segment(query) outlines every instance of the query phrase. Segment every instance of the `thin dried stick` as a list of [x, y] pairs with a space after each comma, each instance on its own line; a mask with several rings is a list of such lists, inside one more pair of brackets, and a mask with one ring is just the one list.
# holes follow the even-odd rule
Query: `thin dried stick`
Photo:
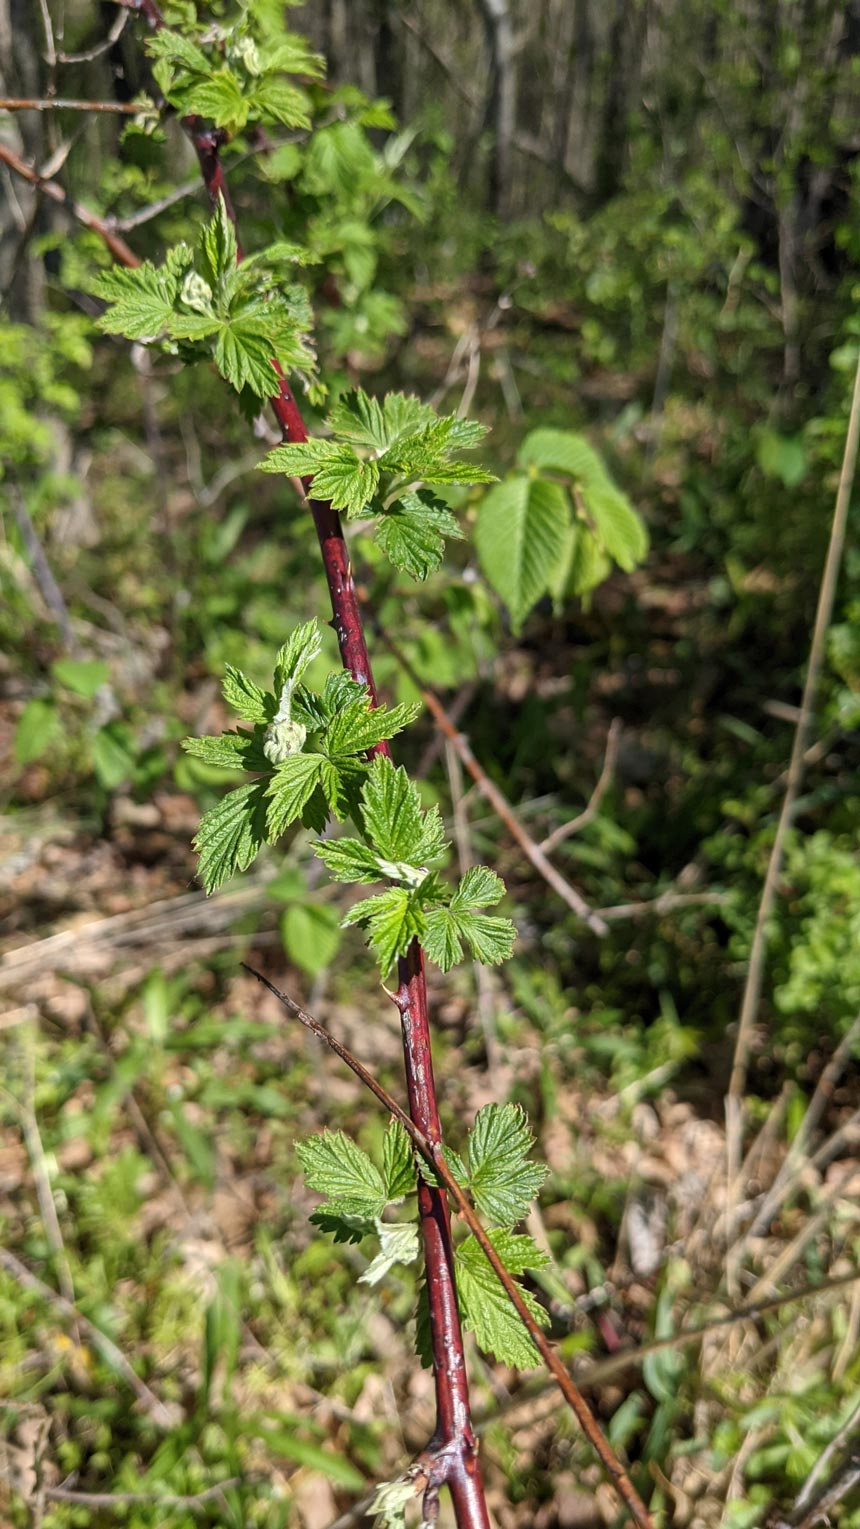
[[858, 359], [841, 469], [820, 589], [799, 716], [790, 757], [787, 783], [758, 909], [740, 1015], [728, 1097], [728, 1124], [730, 1136], [730, 1163], [739, 1161], [742, 1124], [741, 1100], [744, 1092], [749, 1047], [762, 992], [769, 923], [772, 917], [790, 829], [793, 821], [804, 774], [804, 758], [813, 721], [828, 628], [831, 620], [843, 550], [846, 524], [860, 441], [860, 355]]
[[81, 224], [100, 236], [114, 257], [123, 265], [129, 268], [136, 268], [141, 264], [140, 260], [121, 237], [113, 231], [102, 218], [68, 196], [61, 186], [25, 162], [6, 145], [0, 143], [0, 163], [4, 163], [19, 176], [38, 188], [42, 193], [64, 207]]
[[126, 102], [96, 101], [54, 97], [48, 98], [0, 98], [0, 110], [9, 112], [26, 111], [42, 112], [56, 109], [105, 114], [138, 115], [145, 111], [153, 115], [155, 109], [142, 103]]
[[121, 11], [115, 19], [107, 35], [102, 42], [94, 45], [91, 49], [75, 53], [57, 53], [57, 62], [61, 64], [72, 64], [92, 61], [106, 52], [118, 41], [129, 19], [128, 13]]
[[332, 1033], [291, 998], [278, 989], [258, 971], [243, 963], [244, 968], [272, 993], [284, 1007], [338, 1056], [370, 1091], [387, 1112], [400, 1122], [416, 1149], [446, 1188], [528, 1331], [531, 1338], [636, 1523], [643, 1529], [653, 1529], [651, 1517], [620, 1461], [602, 1432], [587, 1402], [529, 1309], [518, 1287], [506, 1269], [464, 1192], [449, 1168], [441, 1144], [431, 1141], [370, 1072]]
[[607, 734], [605, 754], [601, 772], [592, 794], [586, 806], [577, 816], [553, 830], [540, 844], [540, 849], [545, 853], [549, 853], [568, 838], [579, 832], [591, 822], [598, 813], [601, 803], [614, 777], [622, 733], [622, 725], [619, 718], [614, 718], [610, 724]]
[[242, 1484], [242, 1478], [232, 1477], [191, 1495], [183, 1495], [130, 1492], [106, 1493], [73, 1490], [61, 1487], [47, 1487], [43, 1493], [47, 1500], [77, 1507], [103, 1508], [110, 1510], [118, 1510], [134, 1505], [148, 1505], [158, 1508], [188, 1511], [192, 1512], [222, 1497], [225, 1491]]
[[79, 1309], [36, 1276], [9, 1250], [0, 1246], [0, 1266], [24, 1288], [32, 1291], [68, 1320], [75, 1323], [101, 1353], [109, 1366], [119, 1372], [153, 1421], [165, 1429], [176, 1426], [177, 1416], [173, 1409], [161, 1401], [139, 1377], [126, 1357], [113, 1341], [81, 1313]]
[[810, 1471], [798, 1495], [795, 1505], [795, 1515], [804, 1513], [811, 1502], [816, 1485], [835, 1457], [851, 1436], [860, 1426], [860, 1398], [833, 1438], [824, 1449]]

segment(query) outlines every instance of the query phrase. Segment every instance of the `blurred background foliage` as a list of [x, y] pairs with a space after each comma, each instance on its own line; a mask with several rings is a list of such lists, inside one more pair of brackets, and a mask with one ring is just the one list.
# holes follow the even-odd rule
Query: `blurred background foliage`
[[[858, 1137], [860, 560], [853, 507], [815, 734], [777, 903], [750, 1073], [743, 1179], [726, 1199], [723, 1108], [746, 961], [783, 790], [859, 351], [860, 6], [852, 0], [536, 0], [328, 0], [287, 17], [329, 61], [328, 83], [309, 86], [315, 129], [239, 133], [223, 157], [248, 250], [281, 238], [311, 245], [319, 263], [306, 268], [323, 375], [332, 389], [411, 390], [448, 412], [463, 404], [493, 429], [482, 460], [502, 478], [522, 472], [531, 431], [554, 428], [588, 440], [648, 528], [648, 557], [580, 584], [558, 575], [530, 611], [506, 607], [503, 576], [465, 540], [423, 585], [410, 584], [359, 530], [351, 542], [380, 681], [389, 698], [414, 698], [416, 675], [433, 686], [537, 842], [583, 812], [602, 773], [613, 719], [621, 733], [587, 822], [556, 845], [552, 861], [610, 925], [600, 939], [538, 877], [424, 716], [400, 751], [449, 820], [462, 859], [483, 859], [505, 875], [520, 939], [506, 975], [460, 974], [432, 989], [446, 1130], [456, 1146], [480, 1103], [509, 1096], [527, 1108], [552, 1171], [539, 1212], [555, 1270], [542, 1292], [563, 1350], [582, 1365], [721, 1316], [744, 1301], [793, 1295], [856, 1268]], [[0, 166], [0, 728], [3, 738], [3, 1143], [0, 1147], [2, 1514], [11, 1525], [307, 1525], [359, 1522], [368, 1491], [427, 1439], [430, 1382], [412, 1372], [409, 1275], [376, 1293], [354, 1283], [366, 1260], [315, 1235], [291, 1144], [308, 1129], [349, 1126], [377, 1148], [383, 1125], [334, 1066], [288, 1028], [238, 971], [247, 952], [330, 1022], [399, 1091], [398, 1035], [334, 889], [316, 890], [302, 834], [207, 904], [193, 885], [195, 822], [224, 789], [225, 775], [179, 752], [179, 739], [225, 723], [218, 682], [226, 661], [263, 680], [279, 643], [298, 621], [328, 614], [313, 525], [289, 484], [254, 473], [271, 427], [245, 421], [219, 378], [97, 333], [93, 278], [111, 255], [68, 209], [74, 200], [108, 220], [144, 259], [199, 231], [209, 209], [180, 125], [56, 110], [0, 115], [0, 142], [65, 189], [65, 208]], [[594, 1380], [596, 1402], [662, 1525], [759, 1527], [783, 1522], [822, 1449], [850, 1423], [858, 1379], [859, 1288], [847, 1284]], [[492, 1509], [504, 1527], [609, 1525], [616, 1517], [577, 1434], [534, 1381], [474, 1359]], [[129, 101], [152, 84], [136, 21], [109, 5], [1, 0], [4, 95]], [[480, 524], [484, 489], [450, 495], [467, 531]], [[860, 1526], [856, 1495], [831, 1508], [833, 1523]]]

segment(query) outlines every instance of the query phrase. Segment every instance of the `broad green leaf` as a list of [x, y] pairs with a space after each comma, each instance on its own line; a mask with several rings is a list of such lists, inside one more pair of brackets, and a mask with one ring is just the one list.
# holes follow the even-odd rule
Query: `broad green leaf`
[[271, 473], [281, 473], [291, 476], [303, 477], [314, 474], [337, 450], [336, 443], [328, 440], [309, 439], [303, 442], [291, 443], [273, 448], [258, 466], [259, 470]]
[[296, 1144], [297, 1155], [308, 1187], [328, 1197], [341, 1212], [374, 1218], [380, 1216], [387, 1202], [384, 1183], [379, 1172], [367, 1154], [341, 1131], [326, 1131]]
[[260, 1430], [259, 1437], [264, 1442], [267, 1452], [276, 1457], [281, 1456], [305, 1468], [310, 1472], [318, 1472], [351, 1493], [360, 1493], [366, 1488], [366, 1479], [349, 1460], [322, 1445], [301, 1438], [283, 1428], [275, 1429], [268, 1426]]
[[756, 460], [765, 476], [778, 479], [788, 488], [796, 487], [805, 477], [808, 467], [807, 455], [802, 437], [782, 435], [772, 430], [766, 430], [760, 437], [756, 451]]
[[[97, 319], [98, 328], [110, 333], [119, 333], [136, 340], [152, 340], [166, 332], [172, 319], [179, 289], [179, 280], [163, 268], [157, 269], [147, 261], [132, 271], [116, 268], [101, 275], [94, 285], [95, 294], [108, 300], [111, 306]], [[187, 250], [187, 264], [191, 262], [191, 251]]]
[[520, 1106], [491, 1104], [479, 1110], [468, 1140], [469, 1186], [478, 1209], [490, 1221], [510, 1228], [525, 1216], [546, 1175], [546, 1167], [527, 1160], [535, 1142], [525, 1115]]
[[[518, 1368], [529, 1368], [539, 1363], [539, 1357], [532, 1341], [519, 1316], [474, 1237], [470, 1236], [456, 1249], [457, 1293], [464, 1326], [474, 1332], [479, 1347], [495, 1356], [502, 1362]], [[489, 1232], [489, 1237], [509, 1273], [515, 1275], [546, 1265], [547, 1259], [528, 1236], [517, 1236], [501, 1227]], [[532, 1315], [541, 1326], [548, 1326], [549, 1319], [545, 1310], [530, 1292], [521, 1287], [521, 1294]]]
[[546, 428], [540, 428], [529, 433], [521, 444], [517, 457], [518, 463], [524, 467], [534, 466], [540, 469], [554, 470], [578, 481], [590, 481], [607, 477], [606, 469], [599, 455], [582, 436], [572, 432]]
[[574, 595], [581, 596], [586, 595], [606, 579], [611, 571], [611, 562], [593, 534], [582, 523], [577, 525], [577, 531], [569, 566], [569, 588]]
[[558, 484], [524, 475], [511, 477], [489, 491], [481, 503], [476, 526], [475, 539], [481, 565], [490, 583], [509, 608], [515, 627], [519, 627], [532, 606], [547, 592], [553, 572], [565, 552], [567, 531], [571, 518], [570, 502], [564, 489]]
[[383, 1140], [383, 1177], [386, 1192], [389, 1202], [398, 1200], [416, 1190], [417, 1178], [414, 1155], [412, 1144], [402, 1124], [396, 1119], [391, 1118]]
[[281, 918], [281, 933], [286, 955], [310, 977], [314, 978], [332, 962], [341, 942], [340, 922], [336, 911], [324, 904], [296, 902], [287, 908]]
[[26, 703], [18, 721], [15, 737], [14, 751], [16, 761], [21, 765], [27, 765], [42, 757], [62, 734], [62, 726], [56, 705], [48, 699], [34, 698]]
[[391, 887], [384, 892], [359, 902], [348, 911], [342, 922], [346, 925], [362, 924], [367, 928], [369, 943], [377, 958], [383, 976], [387, 975], [395, 959], [405, 954], [413, 938], [421, 938], [425, 924], [420, 902], [416, 893], [402, 887]]
[[247, 869], [266, 840], [266, 780], [245, 784], [232, 791], [202, 818], [194, 843], [199, 856], [198, 873], [208, 895], [214, 891], [235, 872]]
[[374, 1285], [380, 1282], [396, 1264], [407, 1265], [415, 1261], [419, 1254], [419, 1237], [417, 1224], [411, 1223], [386, 1223], [376, 1220], [376, 1228], [380, 1241], [380, 1251], [359, 1278], [359, 1283]]
[[444, 554], [446, 538], [461, 539], [463, 534], [457, 521], [443, 502], [425, 491], [403, 493], [395, 503], [389, 507], [378, 522], [377, 541], [391, 563], [418, 581], [422, 581], [438, 568]]
[[269, 782], [265, 783], [268, 800], [266, 831], [270, 842], [274, 842], [290, 824], [298, 819], [319, 782], [323, 761], [320, 755], [299, 753], [288, 758], [279, 764]]
[[583, 489], [583, 501], [587, 518], [591, 519], [604, 549], [624, 571], [629, 572], [645, 557], [648, 549], [648, 539], [644, 524], [622, 492], [605, 480], [590, 485]]
[[133, 773], [135, 761], [124, 730], [119, 724], [109, 724], [97, 731], [92, 740], [91, 747], [93, 767], [100, 784], [107, 790], [113, 790], [130, 779]]
[[105, 661], [62, 658], [52, 663], [52, 674], [60, 685], [78, 695], [90, 700], [108, 680], [110, 675], [109, 665]]

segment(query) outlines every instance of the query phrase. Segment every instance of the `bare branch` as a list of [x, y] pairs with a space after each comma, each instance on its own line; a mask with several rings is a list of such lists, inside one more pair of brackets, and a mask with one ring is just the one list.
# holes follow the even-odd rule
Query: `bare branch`
[[568, 822], [559, 826], [542, 841], [540, 848], [544, 853], [549, 853], [559, 844], [586, 827], [598, 813], [602, 800], [608, 789], [614, 776], [622, 733], [622, 725], [620, 719], [616, 718], [611, 722], [607, 735], [604, 762], [601, 772], [591, 797], [584, 810]]

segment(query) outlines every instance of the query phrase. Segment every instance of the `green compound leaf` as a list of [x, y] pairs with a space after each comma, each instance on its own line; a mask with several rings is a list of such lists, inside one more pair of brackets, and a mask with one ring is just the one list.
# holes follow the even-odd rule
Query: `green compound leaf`
[[399, 1121], [391, 1118], [383, 1140], [383, 1177], [388, 1202], [399, 1200], [415, 1190], [417, 1185], [417, 1176], [413, 1148], [405, 1129]]
[[290, 824], [299, 819], [320, 780], [323, 762], [322, 757], [314, 754], [297, 753], [286, 759], [277, 767], [270, 781], [264, 784], [269, 801], [266, 820], [266, 832], [270, 842], [274, 842]]
[[333, 1205], [324, 1207], [326, 1211], [336, 1210], [337, 1214], [371, 1218], [380, 1217], [387, 1203], [384, 1183], [378, 1170], [366, 1153], [341, 1131], [326, 1131], [296, 1144], [296, 1152], [309, 1188], [328, 1197]]
[[[99, 276], [93, 287], [94, 293], [112, 304], [97, 320], [98, 328], [110, 333], [120, 333], [133, 340], [150, 340], [164, 334], [169, 328], [179, 294], [180, 274], [175, 267], [164, 266], [157, 268], [147, 261], [135, 269], [115, 268]], [[181, 245], [183, 263], [182, 272], [190, 266], [192, 258], [191, 250]]]
[[199, 857], [198, 873], [208, 895], [214, 892], [235, 872], [247, 869], [266, 840], [266, 806], [265, 799], [266, 781], [256, 781], [241, 786], [231, 792], [202, 818], [194, 843]]
[[344, 925], [360, 924], [366, 927], [370, 945], [376, 956], [383, 976], [387, 975], [396, 958], [405, 954], [413, 938], [422, 938], [425, 924], [420, 898], [420, 889], [413, 891], [403, 887], [392, 887], [381, 893], [363, 900], [350, 909], [343, 920]]
[[511, 1227], [525, 1216], [548, 1171], [544, 1165], [527, 1161], [534, 1142], [525, 1114], [519, 1106], [491, 1104], [479, 1110], [468, 1140], [469, 1187], [477, 1207], [488, 1220], [501, 1226]]
[[[464, 1326], [474, 1332], [479, 1346], [502, 1362], [518, 1368], [529, 1368], [539, 1363], [539, 1356], [528, 1333], [475, 1238], [470, 1235], [455, 1252], [458, 1299]], [[508, 1272], [515, 1275], [544, 1266], [548, 1260], [529, 1236], [517, 1236], [504, 1228], [497, 1228], [487, 1234]], [[547, 1326], [549, 1319], [544, 1309], [531, 1293], [524, 1288], [520, 1290], [528, 1309], [540, 1325]]]
[[557, 483], [523, 475], [511, 477], [491, 490], [481, 504], [476, 525], [475, 538], [480, 564], [490, 583], [509, 608], [515, 627], [519, 626], [534, 604], [547, 592], [553, 571], [567, 550], [567, 534], [571, 519], [571, 507], [567, 492]]
[[365, 830], [377, 852], [389, 862], [404, 862], [418, 869], [438, 858], [446, 848], [444, 826], [437, 806], [425, 812], [421, 807], [418, 789], [402, 767], [395, 767], [389, 759], [378, 755], [372, 762], [362, 792], [362, 812]]
[[377, 532], [377, 541], [391, 563], [417, 581], [423, 581], [440, 566], [444, 552], [446, 538], [462, 539], [464, 533], [446, 505], [427, 491], [413, 491], [402, 494], [380, 519]]
[[462, 959], [464, 941], [474, 958], [484, 964], [499, 964], [510, 958], [517, 931], [509, 919], [472, 912], [472, 905], [485, 906], [495, 903], [504, 895], [504, 883], [487, 867], [474, 867], [461, 880], [447, 907], [434, 908], [426, 914], [425, 948], [427, 955], [445, 972]]
[[264, 723], [271, 720], [272, 712], [265, 692], [239, 670], [228, 664], [222, 688], [224, 698], [243, 720], [254, 723]]
[[378, 1284], [396, 1264], [407, 1265], [415, 1261], [419, 1254], [419, 1238], [418, 1227], [413, 1223], [387, 1223], [377, 1220], [375, 1225], [380, 1241], [380, 1251], [359, 1278], [359, 1283]]

